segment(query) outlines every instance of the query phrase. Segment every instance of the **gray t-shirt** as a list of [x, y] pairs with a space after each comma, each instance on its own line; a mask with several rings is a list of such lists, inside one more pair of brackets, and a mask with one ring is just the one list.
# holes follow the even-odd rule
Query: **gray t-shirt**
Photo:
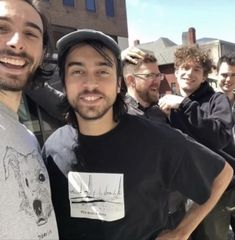
[[0, 239], [22, 240], [51, 240], [58, 239], [58, 233], [54, 211], [51, 200], [51, 195], [48, 175], [42, 159], [40, 153], [39, 145], [34, 135], [23, 125], [19, 123], [17, 114], [12, 111], [4, 105], [0, 103], [0, 157], [1, 155], [0, 164], [1, 164], [0, 171]]

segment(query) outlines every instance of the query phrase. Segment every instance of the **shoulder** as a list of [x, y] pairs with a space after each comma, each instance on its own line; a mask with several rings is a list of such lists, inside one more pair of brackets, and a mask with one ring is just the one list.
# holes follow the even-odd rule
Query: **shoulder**
[[62, 127], [57, 129], [46, 141], [43, 148], [47, 153], [56, 152], [56, 151], [60, 152], [62, 148], [63, 149], [73, 149], [73, 147], [76, 143], [77, 133], [75, 128], [74, 128], [70, 125], [66, 125]]
[[127, 114], [127, 121], [129, 122], [127, 125], [127, 131], [130, 131], [135, 133], [135, 137], [138, 133], [142, 138], [146, 137], [150, 141], [167, 142], [168, 140], [169, 144], [179, 141], [177, 142], [185, 141], [185, 136], [181, 131], [171, 127], [168, 123], [164, 122], [151, 121], [147, 119], [138, 116], [134, 116]]
[[220, 102], [222, 101], [227, 104], [230, 105], [229, 100], [225, 93], [219, 92], [214, 92], [214, 94], [212, 94], [211, 99], [212, 101], [216, 101]]
[[74, 128], [70, 125], [66, 125], [64, 126], [59, 128], [52, 134], [51, 135], [48, 139], [48, 140], [52, 139], [56, 139], [62, 136], [65, 137], [65, 136], [74, 137], [76, 136], [76, 129]]

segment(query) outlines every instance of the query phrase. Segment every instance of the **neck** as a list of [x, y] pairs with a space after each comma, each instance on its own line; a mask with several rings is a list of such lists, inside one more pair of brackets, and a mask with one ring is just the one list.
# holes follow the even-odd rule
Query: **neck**
[[134, 100], [135, 98], [135, 101], [139, 103], [142, 107], [146, 108], [150, 106], [150, 103], [143, 100], [138, 96], [138, 94], [130, 89], [128, 89], [128, 93]]
[[235, 100], [235, 97], [233, 91], [231, 91], [226, 93], [225, 93], [229, 99], [232, 105], [233, 103], [234, 105]]
[[0, 102], [2, 103], [12, 110], [12, 111], [17, 112], [19, 108], [22, 94], [22, 92], [20, 91], [15, 92], [11, 91], [0, 90]]
[[83, 119], [80, 115], [76, 114], [77, 119], [79, 127], [79, 131], [84, 135], [91, 136], [97, 136], [102, 135], [110, 131], [117, 126], [118, 123], [113, 120], [113, 113], [112, 109], [108, 112], [102, 117], [98, 119], [94, 120], [89, 120]]
[[180, 88], [180, 93], [182, 97], [188, 97], [190, 94], [186, 92], [181, 89]]

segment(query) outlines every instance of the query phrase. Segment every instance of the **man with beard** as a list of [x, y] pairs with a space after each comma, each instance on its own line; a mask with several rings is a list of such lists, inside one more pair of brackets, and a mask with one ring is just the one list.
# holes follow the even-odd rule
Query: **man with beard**
[[48, 39], [46, 19], [40, 12], [35, 3], [29, 0], [1, 0], [0, 3], [0, 127], [0, 165], [0, 216], [0, 239], [58, 239], [56, 222], [50, 195], [49, 178], [41, 156], [39, 146], [35, 136], [19, 123], [17, 113], [21, 100], [22, 91], [26, 84], [33, 81], [34, 72], [41, 73], [45, 72], [39, 66], [43, 59], [43, 55], [48, 45]]
[[128, 107], [128, 113], [135, 115], [142, 116], [148, 119], [162, 122], [166, 122], [166, 116], [159, 108], [157, 104], [159, 97], [159, 89], [160, 83], [164, 78], [164, 74], [160, 73], [157, 63], [157, 59], [151, 54], [146, 53], [142, 57], [138, 59], [137, 63], [134, 63], [128, 60], [127, 59], [123, 61], [123, 72], [125, 84], [127, 89], [127, 93], [125, 97], [125, 101]]
[[[164, 124], [158, 124], [136, 116], [126, 114], [126, 107], [120, 92], [121, 69], [120, 50], [116, 42], [111, 38], [101, 32], [86, 29], [73, 32], [64, 36], [57, 42], [58, 54], [58, 63], [61, 80], [66, 92], [63, 109], [66, 114], [68, 120], [76, 130], [76, 137], [78, 144], [74, 150], [76, 158], [71, 158], [67, 154], [67, 141], [59, 129], [48, 138], [44, 148], [47, 166], [49, 171], [52, 189], [52, 197], [56, 213], [61, 239], [108, 240], [131, 240], [165, 239], [186, 240], [199, 223], [213, 207], [232, 178], [232, 168], [218, 155], [177, 131]], [[165, 231], [168, 217], [168, 193], [173, 190], [178, 190], [199, 204], [195, 204], [180, 223], [174, 230]], [[211, 166], [212, 159], [214, 164]]]

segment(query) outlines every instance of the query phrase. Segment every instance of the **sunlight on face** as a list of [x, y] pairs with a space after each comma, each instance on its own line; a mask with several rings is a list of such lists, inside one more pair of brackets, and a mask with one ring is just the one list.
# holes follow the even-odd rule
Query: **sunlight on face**
[[190, 63], [183, 64], [176, 70], [175, 74], [177, 81], [179, 85], [180, 91], [183, 96], [188, 96], [198, 89], [203, 82], [205, 81], [203, 69], [201, 65], [199, 63], [195, 62], [188, 62]]
[[95, 120], [103, 117], [108, 114], [111, 119], [113, 117], [112, 112], [112, 107], [116, 99], [118, 88], [116, 65], [115, 59], [111, 51], [106, 49], [106, 52], [112, 60], [113, 64], [112, 65], [92, 47], [88, 45], [77, 45], [71, 49], [66, 59], [65, 76], [65, 82], [66, 92], [69, 102], [79, 117], [88, 120]]
[[235, 88], [235, 66], [228, 65], [226, 62], [223, 62], [220, 67], [218, 73], [218, 77], [219, 85], [223, 92], [228, 93], [228, 92], [232, 92]]
[[41, 61], [43, 53], [43, 26], [41, 18], [34, 8], [24, 1], [7, 0], [9, 1], [0, 1], [0, 88], [5, 90], [16, 91], [22, 90], [26, 83], [30, 75], [34, 73]]

